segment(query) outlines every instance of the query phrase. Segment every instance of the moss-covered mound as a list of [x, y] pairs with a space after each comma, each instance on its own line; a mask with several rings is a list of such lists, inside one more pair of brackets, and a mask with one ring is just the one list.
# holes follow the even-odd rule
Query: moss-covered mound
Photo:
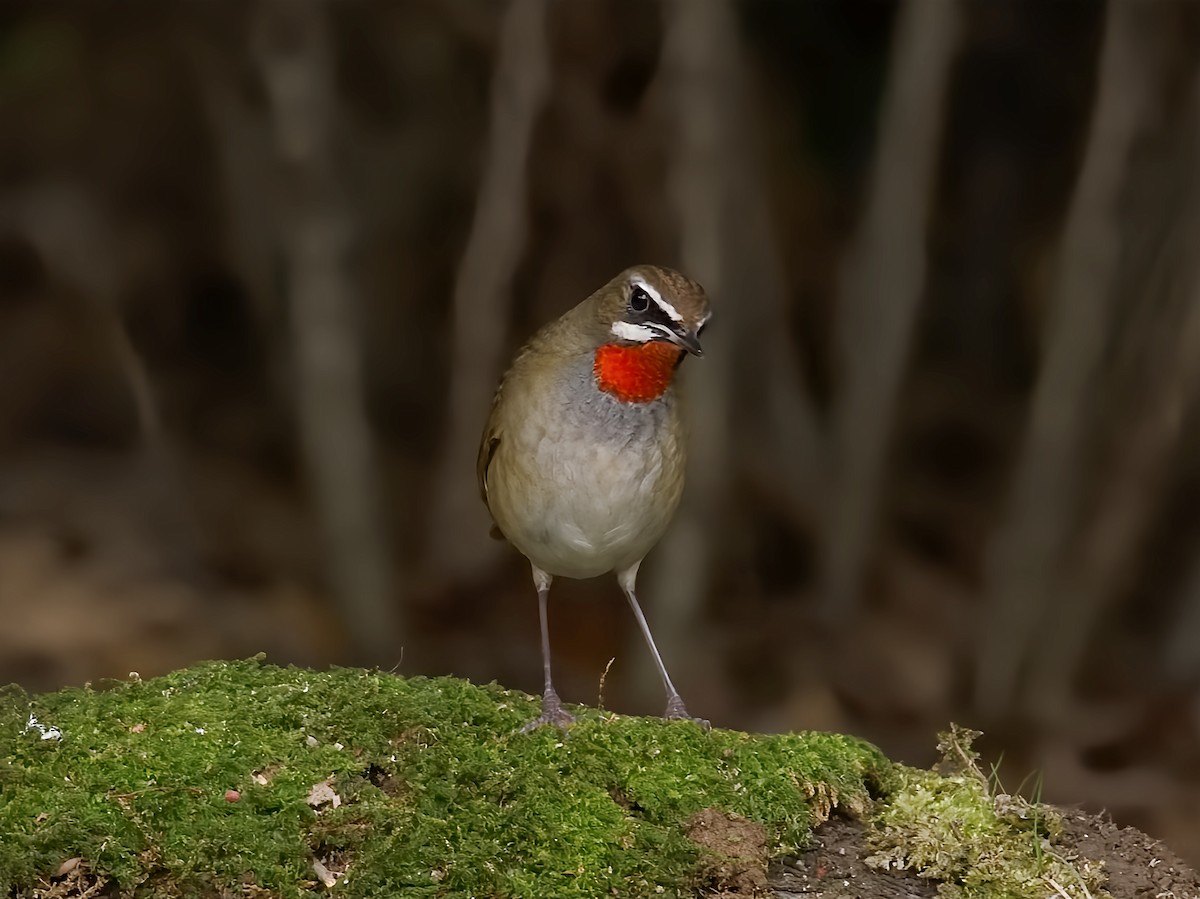
[[694, 835], [697, 811], [713, 808], [763, 826], [772, 855], [795, 850], [835, 805], [860, 810], [896, 776], [893, 767], [873, 746], [852, 738], [826, 734], [756, 736], [651, 719], [612, 717], [585, 708], [566, 739], [552, 727], [524, 735], [515, 731], [538, 711], [536, 701], [524, 694], [447, 679], [406, 678], [355, 669], [318, 672], [247, 662], [205, 664], [151, 681], [136, 680], [30, 698], [16, 689], [0, 694], [0, 896], [46, 894], [70, 878], [77, 894], [104, 883], [107, 892], [178, 896], [240, 894], [298, 896], [326, 890], [345, 897], [568, 897], [689, 895], [713, 867]]
[[1081, 857], [1058, 843], [1063, 831], [1061, 814], [1054, 808], [1000, 791], [998, 779], [984, 775], [971, 745], [980, 732], [954, 726], [940, 736], [939, 749], [944, 757], [937, 772], [898, 767], [898, 783], [886, 802], [875, 809], [870, 837], [874, 852], [867, 864], [884, 869], [911, 870], [942, 883], [938, 894], [945, 899], [1040, 899], [1089, 899], [1100, 894], [1106, 880], [1101, 864]]

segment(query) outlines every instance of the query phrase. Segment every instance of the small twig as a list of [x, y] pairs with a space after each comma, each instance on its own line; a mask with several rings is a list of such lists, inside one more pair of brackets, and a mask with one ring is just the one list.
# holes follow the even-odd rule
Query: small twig
[[597, 708], [603, 710], [605, 706], [604, 697], [606, 682], [609, 672], [615, 661], [615, 657], [612, 657], [607, 663], [600, 677], [598, 691]]
[[1065, 899], [1073, 899], [1068, 892], [1051, 877], [1045, 874], [1044, 879], [1055, 891], [1059, 895]]
[[[1060, 854], [1053, 852], [1048, 852], [1048, 855], [1060, 862], [1074, 875], [1079, 885], [1083, 892], [1084, 899], [1094, 899], [1086, 882], [1074, 863], [1070, 862]], [[1064, 889], [1047, 876], [1047, 881], [1058, 890], [1060, 895], [1070, 898]]]
[[169, 794], [174, 793], [187, 793], [197, 796], [203, 795], [205, 791], [198, 787], [156, 785], [138, 790], [124, 793], [107, 792], [106, 797], [122, 802], [138, 798], [144, 795], [155, 793]]

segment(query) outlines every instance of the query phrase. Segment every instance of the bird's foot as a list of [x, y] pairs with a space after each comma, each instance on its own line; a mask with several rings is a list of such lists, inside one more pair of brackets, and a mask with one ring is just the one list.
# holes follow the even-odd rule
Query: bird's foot
[[663, 716], [666, 720], [685, 720], [694, 722], [704, 731], [711, 731], [711, 725], [708, 720], [696, 718], [689, 714], [681, 698], [678, 694], [669, 695], [667, 706]]
[[554, 725], [561, 731], [565, 733], [570, 726], [576, 721], [575, 717], [565, 710], [560, 699], [554, 691], [549, 691], [544, 694], [542, 704], [542, 714], [526, 724], [520, 729], [520, 733], [528, 733], [547, 725]]

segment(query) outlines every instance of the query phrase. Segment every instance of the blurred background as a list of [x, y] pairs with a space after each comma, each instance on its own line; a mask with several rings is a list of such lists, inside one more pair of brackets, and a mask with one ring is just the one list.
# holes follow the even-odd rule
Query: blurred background
[[[4, 0], [0, 17], [0, 677], [36, 691], [265, 651], [274, 662], [363, 664], [540, 689], [536, 600], [525, 561], [511, 547], [491, 540], [472, 465], [495, 382], [519, 343], [631, 263], [678, 266], [707, 286], [717, 310], [703, 357], [684, 366], [694, 440], [686, 499], [672, 531], [643, 567], [639, 593], [688, 708], [724, 727], [852, 731], [915, 765], [933, 761], [936, 732], [953, 720], [987, 731], [982, 747], [1010, 791], [1042, 779], [1044, 799], [1111, 811], [1200, 862], [1200, 11], [1192, 0], [1111, 3], [835, 0], [306, 0], [175, 2]], [[551, 618], [559, 690], [567, 700], [657, 714], [661, 689], [614, 580], [556, 583]]]

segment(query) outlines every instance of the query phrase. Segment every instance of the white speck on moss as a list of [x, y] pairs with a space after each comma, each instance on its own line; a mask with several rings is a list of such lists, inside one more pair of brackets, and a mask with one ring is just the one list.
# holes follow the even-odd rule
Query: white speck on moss
[[39, 733], [41, 740], [61, 740], [63, 735], [61, 730], [57, 727], [50, 725], [44, 725], [39, 722], [32, 712], [29, 716], [25, 729], [26, 732], [35, 731]]

